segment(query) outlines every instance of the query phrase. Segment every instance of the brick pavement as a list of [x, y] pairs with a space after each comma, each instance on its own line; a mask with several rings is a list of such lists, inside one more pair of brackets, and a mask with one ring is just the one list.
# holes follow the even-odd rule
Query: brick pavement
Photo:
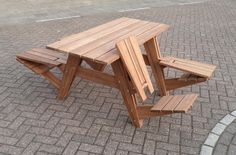
[[[146, 10], [122, 13], [101, 14], [79, 18], [49, 22], [20, 24], [0, 27], [0, 100], [0, 154], [80, 154], [131, 154], [159, 154], [199, 154], [201, 147], [211, 130], [219, 120], [231, 111], [236, 110], [236, 60], [236, 17], [236, 2], [232, 0], [214, 0], [206, 3], [180, 6], [171, 6]], [[57, 90], [45, 80], [30, 71], [15, 61], [15, 54], [33, 47], [39, 47], [55, 41], [63, 36], [84, 30], [121, 16], [125, 16], [166, 23], [173, 27], [160, 38], [162, 54], [170, 55], [211, 63], [218, 65], [216, 73], [213, 79], [206, 83], [201, 84], [174, 91], [173, 94], [193, 92], [200, 94], [199, 98], [190, 113], [158, 117], [146, 120], [143, 128], [135, 129], [131, 124], [121, 96], [117, 90], [77, 78], [68, 99], [64, 101], [56, 101]], [[179, 74], [169, 69], [168, 75], [175, 76]], [[215, 148], [226, 146], [219, 141]], [[234, 122], [229, 129], [236, 130]]]

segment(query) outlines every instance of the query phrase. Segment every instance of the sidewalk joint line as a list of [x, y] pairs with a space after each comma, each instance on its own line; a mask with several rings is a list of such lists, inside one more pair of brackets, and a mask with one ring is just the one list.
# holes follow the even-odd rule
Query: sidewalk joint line
[[144, 8], [140, 8], [128, 9], [122, 10], [118, 10], [118, 12], [128, 12], [132, 11], [143, 10], [150, 9], [150, 7], [142, 7]]
[[70, 16], [57, 18], [45, 19], [40, 20], [36, 20], [36, 22], [45, 22], [59, 20], [65, 19], [78, 18], [82, 16], [78, 15], [75, 15], [77, 16]]

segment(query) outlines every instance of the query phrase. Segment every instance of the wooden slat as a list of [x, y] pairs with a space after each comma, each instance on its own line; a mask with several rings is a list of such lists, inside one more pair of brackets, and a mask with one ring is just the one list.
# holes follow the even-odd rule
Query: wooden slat
[[52, 68], [54, 67], [48, 66], [47, 66], [40, 64], [25, 60], [18, 58], [16, 58], [16, 60], [23, 64], [37, 74], [41, 74], [47, 72]]
[[153, 74], [156, 81], [156, 83], [160, 91], [160, 95], [163, 96], [169, 95], [169, 92], [167, 92], [165, 82], [165, 77], [164, 73], [163, 68], [158, 62], [159, 62], [159, 54], [157, 53], [160, 53], [158, 46], [158, 42], [156, 37], [153, 38], [144, 43], [145, 50], [146, 50], [149, 62], [152, 69]]
[[160, 97], [162, 98], [158, 101], [159, 102], [155, 104], [151, 109], [153, 111], [161, 111], [168, 103], [173, 97], [171, 94], [170, 96], [166, 96]]
[[33, 51], [28, 51], [27, 53], [37, 56], [44, 58], [49, 59], [54, 61], [58, 59], [57, 57], [52, 56], [45, 54]]
[[105, 73], [103, 73], [99, 71], [89, 69], [80, 67], [78, 67], [77, 72], [78, 75], [82, 78], [98, 83], [113, 87], [118, 88], [119, 88], [118, 82], [116, 80], [115, 76], [110, 75]]
[[[103, 55], [112, 53], [116, 54], [111, 50], [114, 50], [115, 46], [114, 45], [118, 42], [130, 36], [130, 35], [135, 36], [137, 36], [142, 33], [158, 25], [159, 24], [149, 22], [145, 22], [141, 23], [140, 21], [140, 23], [136, 25], [131, 29], [124, 30], [120, 33], [119, 34], [115, 34], [111, 37], [114, 38], [116, 39], [114, 39], [109, 41], [109, 37], [108, 39], [107, 37], [108, 41], [106, 44], [98, 44], [100, 45], [96, 50], [92, 50], [88, 52], [87, 53], [82, 55], [82, 57], [89, 57], [89, 58], [98, 60], [103, 61], [109, 61], [106, 59], [104, 59]], [[94, 54], [95, 52], [93, 51], [96, 51], [96, 54]]]
[[[142, 31], [144, 26], [149, 24], [148, 22], [139, 22], [135, 24], [133, 24], [123, 29], [121, 29], [118, 31], [114, 32], [110, 35], [99, 39], [92, 43], [78, 49], [74, 51], [71, 51], [79, 54], [83, 57], [86, 57], [92, 59], [92, 60], [98, 57], [99, 57], [110, 50], [115, 48], [115, 44], [119, 41], [120, 41], [126, 38], [130, 35], [132, 34], [135, 35], [141, 31]], [[152, 26], [154, 26], [154, 24], [150, 24]]]
[[171, 57], [163, 57], [165, 58], [161, 58], [161, 64], [166, 64], [165, 62], [169, 63], [173, 63], [174, 66], [176, 63], [176, 68], [179, 64], [179, 66], [187, 66], [182, 68], [184, 69], [188, 69], [187, 68], [191, 69], [191, 70], [193, 73], [200, 72], [200, 74], [205, 74], [205, 76], [203, 76], [208, 78], [212, 76], [212, 74], [214, 71], [216, 67], [216, 66], [209, 64], [199, 62], [186, 59], [183, 59]]
[[203, 70], [207, 72], [212, 72], [214, 69], [208, 67], [208, 65], [203, 66], [205, 65], [204, 64], [195, 62], [194, 61], [190, 63], [185, 61], [183, 61], [175, 60], [174, 63], [177, 64], [184, 65], [197, 69], [195, 70], [201, 69], [199, 70]]
[[190, 95], [185, 95], [185, 97], [183, 99], [174, 110], [174, 111], [179, 112], [187, 112], [187, 111], [192, 105], [196, 99], [198, 95], [196, 94], [188, 94]]
[[160, 64], [166, 66], [181, 70], [186, 72], [190, 72], [190, 73], [198, 75], [204, 77], [208, 78], [211, 77], [213, 72], [209, 72], [204, 70], [194, 68], [196, 69], [193, 69], [193, 67], [181, 64], [176, 63], [172, 63], [165, 61], [160, 61]]
[[[158, 31], [154, 33], [157, 34], [158, 34], [164, 31], [166, 29], [162, 29], [160, 32], [158, 29], [164, 26], [167, 26], [165, 25], [160, 25], [162, 26], [158, 28], [154, 28], [156, 27], [160, 24], [158, 23], [151, 23], [150, 21], [149, 25], [142, 27], [141, 27], [138, 29], [134, 30], [134, 31], [127, 34], [127, 35], [134, 34], [135, 37], [135, 33], [138, 41], [140, 46], [142, 44], [151, 38], [144, 37], [146, 38], [142, 38], [143, 35], [141, 34], [145, 33], [145, 34], [151, 31], [153, 32], [154, 31]], [[103, 62], [109, 64], [112, 62], [117, 61], [115, 60], [119, 59], [119, 56], [115, 48], [109, 47], [111, 48], [108, 48], [102, 51], [109, 51], [107, 52], [102, 54], [98, 57], [94, 59], [97, 61]], [[154, 24], [155, 25], [150, 25], [152, 24]]]
[[68, 58], [68, 54], [59, 52], [57, 51], [44, 48], [35, 48], [31, 50], [37, 52], [44, 54], [55, 57], [63, 59], [67, 59]]
[[132, 45], [132, 48], [134, 52], [136, 55], [137, 61], [139, 62], [140, 68], [141, 70], [147, 85], [148, 89], [150, 93], [153, 93], [154, 90], [150, 77], [146, 67], [142, 53], [137, 40], [135, 37], [129, 37], [131, 45]]
[[[131, 60], [133, 67], [136, 72], [137, 77], [139, 80], [141, 85], [143, 86], [145, 83], [146, 82], [145, 79], [144, 75], [142, 71], [142, 67], [140, 63], [141, 62], [137, 60], [138, 54], [138, 52], [142, 53], [141, 52], [140, 50], [138, 51], [134, 51], [133, 45], [132, 44], [130, 40], [130, 37], [129, 39], [125, 39], [124, 41], [127, 51], [128, 54]], [[126, 60], [127, 58], [128, 57], [124, 57], [123, 60]]]
[[160, 99], [159, 102], [154, 105], [153, 108], [151, 108], [152, 111], [167, 112], [187, 112], [187, 111], [192, 105], [196, 99], [198, 95], [196, 94], [189, 94], [187, 95], [183, 95], [169, 96], [165, 96]]
[[50, 65], [56, 65], [54, 66], [60, 65], [60, 63], [56, 61], [55, 61], [45, 58], [38, 56], [25, 52], [24, 53], [18, 54], [17, 57], [23, 59], [30, 61], [31, 61], [43, 64]]
[[47, 47], [53, 49], [57, 49], [62, 46], [68, 43], [72, 42], [76, 40], [82, 39], [88, 36], [96, 34], [96, 33], [101, 31], [110, 27], [112, 27], [120, 23], [131, 19], [127, 18], [123, 17], [124, 18], [120, 18], [107, 23], [101, 25], [90, 29], [86, 31], [72, 35], [69, 36], [62, 39], [61, 40], [51, 44], [47, 45]]
[[177, 105], [183, 100], [184, 96], [185, 95], [175, 95], [177, 96], [173, 96], [173, 97], [168, 103], [162, 110], [163, 111], [172, 111], [173, 112]]
[[[105, 29], [101, 31], [96, 33], [95, 35], [89, 36], [86, 37], [80, 40], [77, 40], [64, 45], [60, 47], [60, 50], [65, 51], [70, 51], [74, 53], [73, 51], [75, 50], [80, 51], [84, 51], [84, 49], [80, 49], [85, 46], [92, 48], [93, 48], [94, 45], [93, 44], [98, 42], [100, 38], [109, 38], [109, 36], [114, 36], [111, 34], [117, 33], [121, 33], [119, 32], [123, 30], [121, 29], [127, 29], [127, 28], [135, 25], [140, 21], [138, 20], [129, 20], [124, 22], [123, 22], [108, 29]], [[87, 44], [92, 43], [89, 45]], [[104, 41], [104, 39], [101, 40]]]
[[176, 60], [180, 62], [186, 63], [199, 66], [200, 67], [208, 68], [210, 70], [217, 68], [215, 67], [217, 66], [205, 63], [200, 62], [187, 59], [173, 58]]
[[135, 37], [132, 36], [124, 40], [117, 43], [117, 47], [121, 55], [121, 58], [126, 67], [132, 81], [133, 82], [137, 92], [138, 92], [142, 99], [143, 100], [145, 100], [147, 97], [145, 93], [145, 87], [148, 86], [148, 89], [151, 94], [154, 90], [148, 73], [145, 63], [143, 59], [141, 50], [140, 49], [137, 41]]
[[143, 100], [145, 100], [147, 97], [144, 90], [141, 82], [139, 78], [138, 80], [138, 76], [139, 76], [135, 67], [132, 60], [131, 56], [129, 54], [129, 50], [127, 49], [125, 41], [120, 41], [122, 42], [117, 43], [117, 47], [121, 55], [122, 60], [126, 67], [131, 79], [134, 84], [134, 87], [135, 85], [137, 91], [142, 99]]
[[149, 30], [144, 33], [143, 33], [138, 36], [137, 35], [137, 39], [139, 40], [139, 43], [143, 43], [154, 37], [159, 35], [160, 33], [165, 31], [170, 28], [169, 27], [169, 26], [165, 24], [159, 24], [158, 26], [154, 27], [155, 28]]
[[37, 63], [25, 60], [20, 58], [16, 58], [16, 60], [25, 65], [29, 68], [30, 68], [30, 69], [40, 65], [41, 64]]

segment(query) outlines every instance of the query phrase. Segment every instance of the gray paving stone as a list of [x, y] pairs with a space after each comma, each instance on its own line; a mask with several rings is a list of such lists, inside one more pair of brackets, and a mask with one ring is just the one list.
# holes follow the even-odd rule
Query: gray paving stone
[[155, 151], [155, 141], [150, 140], [146, 140], [144, 145], [143, 152], [145, 154], [150, 155], [154, 155]]
[[0, 148], [0, 152], [3, 153], [14, 155], [16, 155], [20, 154], [23, 150], [23, 148], [13, 146], [9, 145], [1, 145]]
[[93, 153], [101, 154], [103, 150], [103, 147], [102, 147], [95, 145], [88, 144], [82, 143], [79, 148], [81, 150]]
[[223, 124], [228, 125], [233, 122], [236, 117], [229, 114], [225, 116], [220, 122]]
[[118, 147], [118, 148], [122, 150], [126, 150], [132, 152], [141, 153], [142, 151], [142, 146], [134, 144], [126, 143], [120, 143]]
[[18, 141], [17, 146], [23, 147], [27, 147], [31, 142], [36, 135], [34, 134], [26, 134]]
[[59, 140], [56, 138], [48, 137], [48, 136], [37, 135], [34, 139], [35, 142], [46, 144], [54, 144]]
[[48, 153], [57, 154], [61, 154], [63, 150], [63, 148], [62, 147], [58, 147], [53, 145], [44, 144], [40, 146], [39, 151], [44, 151]]
[[39, 143], [32, 143], [34, 142], [30, 143], [27, 147], [22, 153], [22, 154], [27, 155], [31, 155], [36, 153], [36, 152], [39, 148], [41, 144]]
[[212, 132], [218, 135], [222, 135], [221, 134], [224, 130], [226, 127], [226, 125], [219, 123], [215, 124], [217, 125], [212, 129]]
[[63, 155], [74, 155], [79, 147], [80, 143], [72, 141], [71, 141], [63, 152]]
[[213, 133], [209, 133], [209, 134], [204, 144], [208, 145], [212, 147], [214, 147], [216, 144], [219, 138], [219, 136]]
[[213, 151], [213, 148], [209, 146], [203, 145], [201, 150], [200, 155], [211, 155]]
[[18, 140], [17, 138], [8, 137], [6, 136], [1, 136], [0, 134], [0, 143], [2, 144], [11, 145], [15, 145]]

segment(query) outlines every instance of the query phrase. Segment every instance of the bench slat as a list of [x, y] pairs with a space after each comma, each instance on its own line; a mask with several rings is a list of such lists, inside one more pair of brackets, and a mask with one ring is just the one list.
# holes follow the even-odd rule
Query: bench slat
[[174, 95], [166, 96], [162, 97], [151, 109], [151, 111], [168, 112], [187, 112], [191, 107], [196, 99], [198, 95], [196, 94], [189, 94], [185, 95], [178, 95], [172, 96]]
[[174, 110], [179, 103], [183, 100], [184, 96], [185, 95], [176, 95], [178, 96], [173, 96], [173, 97], [168, 103], [162, 110], [165, 111], [174, 111]]
[[124, 22], [123, 22], [108, 29], [103, 29], [105, 30], [96, 33], [96, 35], [88, 36], [86, 38], [74, 41], [75, 42], [72, 42], [60, 47], [61, 50], [66, 51], [78, 51], [79, 53], [84, 52], [82, 53], [87, 52], [82, 48], [85, 46], [91, 49], [91, 48], [93, 49], [97, 47], [94, 47], [99, 40], [102, 40], [104, 43], [104, 39], [100, 39], [103, 38], [109, 38], [110, 36], [114, 37], [114, 34], [118, 33], [118, 34], [123, 30], [121, 29], [126, 29], [129, 27], [135, 26], [138, 22], [139, 24], [139, 20], [129, 20]]
[[186, 64], [175, 63], [175, 62], [173, 63], [165, 61], [160, 61], [161, 66], [162, 65], [171, 67], [177, 69], [194, 74], [204, 77], [208, 78], [211, 77], [214, 71], [215, 70], [210, 71], [206, 71], [202, 69], [196, 68], [195, 68], [192, 66], [190, 66]]
[[37, 56], [44, 58], [49, 59], [53, 61], [57, 60], [59, 58], [45, 54], [33, 51], [27, 51], [27, 53]]
[[117, 47], [119, 52], [121, 56], [122, 61], [127, 70], [128, 73], [133, 84], [143, 101], [146, 100], [147, 96], [145, 92], [145, 87], [148, 87], [149, 92], [151, 93], [154, 91], [148, 72], [145, 63], [143, 59], [142, 54], [137, 41], [135, 37], [130, 37], [128, 38], [123, 40], [117, 43]]
[[186, 95], [183, 99], [174, 110], [174, 111], [179, 112], [187, 112], [189, 108], [191, 108], [192, 105], [196, 99], [198, 95], [196, 94], [189, 94], [191, 95]]
[[59, 52], [54, 50], [47, 49], [43, 48], [35, 48], [31, 50], [37, 52], [44, 54], [54, 57], [63, 59], [67, 59], [68, 55], [69, 54]]
[[130, 19], [124, 17], [122, 18], [120, 18], [107, 23], [101, 25], [90, 29], [88, 30], [77, 34], [71, 35], [62, 39], [61, 40], [46, 46], [49, 48], [56, 49], [58, 49], [60, 47], [65, 45], [73, 41], [79, 40], [92, 35], [96, 35], [96, 33], [105, 30], [103, 29], [107, 29]]
[[61, 64], [62, 63], [60, 63], [56, 61], [51, 60], [43, 57], [37, 56], [36, 55], [25, 52], [24, 53], [18, 54], [17, 57], [23, 59], [30, 61], [35, 62], [42, 64], [51, 65], [57, 66]]

